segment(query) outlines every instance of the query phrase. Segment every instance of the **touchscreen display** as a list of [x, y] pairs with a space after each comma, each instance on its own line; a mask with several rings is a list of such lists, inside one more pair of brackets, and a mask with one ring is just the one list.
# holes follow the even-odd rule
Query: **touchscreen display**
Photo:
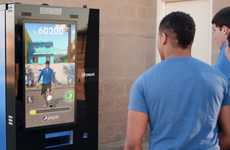
[[75, 121], [75, 99], [76, 95], [75, 90], [75, 75], [76, 65], [75, 61], [76, 55], [76, 24], [64, 24], [26, 22], [24, 25], [24, 39], [25, 77], [25, 105], [26, 128], [46, 126], [67, 123], [71, 123]]

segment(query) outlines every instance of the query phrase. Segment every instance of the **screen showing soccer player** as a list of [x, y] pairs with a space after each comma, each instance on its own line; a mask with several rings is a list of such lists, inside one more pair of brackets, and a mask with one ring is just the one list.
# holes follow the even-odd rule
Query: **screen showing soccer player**
[[26, 22], [24, 25], [24, 40], [25, 72], [25, 96], [26, 128], [45, 126], [74, 122], [75, 115], [75, 99], [76, 95], [75, 90], [75, 72], [76, 68], [75, 64], [76, 54], [76, 24], [64, 24], [44, 23]]

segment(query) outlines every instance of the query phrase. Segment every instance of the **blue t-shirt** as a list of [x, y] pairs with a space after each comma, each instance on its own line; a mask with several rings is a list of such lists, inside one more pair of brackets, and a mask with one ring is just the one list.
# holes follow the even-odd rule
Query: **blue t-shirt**
[[198, 60], [191, 57], [174, 57], [161, 62], [161, 63], [152, 67], [139, 77], [135, 82], [132, 87], [130, 95], [129, 110], [146, 113], [150, 120], [150, 140], [149, 142], [150, 150], [219, 150], [217, 123], [220, 108], [224, 105], [230, 104], [229, 86], [226, 78], [222, 73], [208, 65]]
[[50, 68], [46, 68], [42, 69], [40, 74], [39, 77], [38, 81], [40, 81], [42, 77], [42, 85], [43, 84], [51, 84], [54, 79], [54, 73], [52, 69]]
[[230, 62], [226, 56], [225, 50], [228, 46], [226, 41], [222, 46], [221, 46], [219, 55], [216, 62], [215, 67], [221, 71], [226, 77], [230, 79]]

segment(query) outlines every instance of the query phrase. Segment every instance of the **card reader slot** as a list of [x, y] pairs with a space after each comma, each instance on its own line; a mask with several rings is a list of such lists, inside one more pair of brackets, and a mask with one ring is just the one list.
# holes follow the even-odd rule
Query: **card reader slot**
[[65, 131], [61, 132], [57, 132], [49, 133], [45, 134], [45, 148], [48, 149], [54, 148], [61, 147], [69, 145], [72, 145], [73, 143], [73, 131]]

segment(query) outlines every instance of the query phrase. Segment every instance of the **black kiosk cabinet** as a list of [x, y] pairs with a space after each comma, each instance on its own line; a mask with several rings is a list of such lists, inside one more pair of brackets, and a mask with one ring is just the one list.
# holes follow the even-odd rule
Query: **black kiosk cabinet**
[[0, 150], [98, 150], [98, 81], [99, 51], [99, 10], [94, 9], [78, 8], [55, 7], [44, 5], [37, 6], [33, 5], [16, 4], [1, 4], [0, 7], [0, 105]]

